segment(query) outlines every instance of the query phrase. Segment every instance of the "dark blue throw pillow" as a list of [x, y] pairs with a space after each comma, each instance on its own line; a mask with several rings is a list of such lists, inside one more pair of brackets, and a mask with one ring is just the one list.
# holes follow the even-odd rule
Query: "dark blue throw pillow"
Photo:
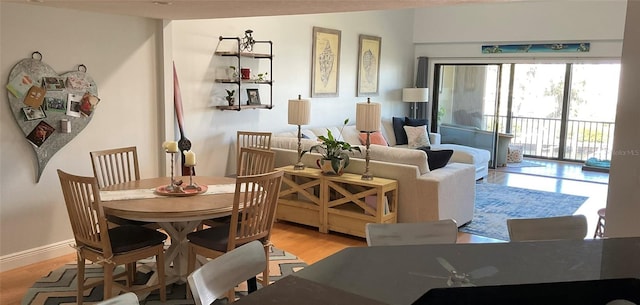
[[405, 125], [410, 126], [414, 126], [412, 127], [419, 126], [423, 126], [423, 125], [427, 126], [427, 130], [429, 130], [428, 121], [427, 119], [414, 119], [407, 117], [405, 117]]
[[399, 117], [393, 117], [392, 120], [394, 134], [396, 141], [396, 145], [404, 145], [408, 144], [408, 139], [405, 131], [403, 127], [405, 124], [405, 118]]
[[427, 159], [429, 167], [431, 171], [444, 167], [449, 161], [453, 154], [453, 150], [431, 150], [430, 147], [424, 146], [416, 149], [423, 150], [427, 155]]

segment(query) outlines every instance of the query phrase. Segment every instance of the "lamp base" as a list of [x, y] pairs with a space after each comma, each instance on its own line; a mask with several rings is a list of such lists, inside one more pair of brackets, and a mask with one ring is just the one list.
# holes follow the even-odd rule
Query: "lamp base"
[[300, 162], [296, 164], [293, 167], [294, 170], [301, 170], [305, 169], [305, 165]]
[[362, 180], [366, 181], [370, 181], [374, 179], [374, 176], [371, 174], [367, 172], [366, 172], [362, 174], [361, 179]]

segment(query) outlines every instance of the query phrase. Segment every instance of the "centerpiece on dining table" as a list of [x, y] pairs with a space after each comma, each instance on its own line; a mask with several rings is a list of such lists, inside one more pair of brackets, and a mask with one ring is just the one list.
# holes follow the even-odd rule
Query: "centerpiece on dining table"
[[187, 196], [194, 195], [206, 192], [207, 186], [205, 185], [201, 186], [193, 182], [193, 168], [196, 164], [196, 157], [194, 152], [190, 150], [188, 151], [183, 151], [185, 158], [184, 166], [190, 168], [189, 185], [183, 186], [184, 182], [181, 180], [176, 180], [174, 173], [174, 167], [175, 155], [179, 152], [178, 143], [175, 141], [168, 141], [163, 143], [163, 147], [165, 151], [170, 157], [171, 164], [170, 167], [170, 183], [167, 185], [157, 187], [155, 191], [160, 195], [175, 196]]

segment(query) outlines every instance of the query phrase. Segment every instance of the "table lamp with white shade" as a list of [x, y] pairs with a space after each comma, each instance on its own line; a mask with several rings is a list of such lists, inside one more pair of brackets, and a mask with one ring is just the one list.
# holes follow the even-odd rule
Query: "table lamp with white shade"
[[356, 129], [366, 133], [366, 144], [365, 167], [365, 171], [360, 179], [365, 180], [373, 180], [373, 175], [369, 171], [369, 164], [370, 158], [369, 154], [370, 142], [370, 134], [380, 130], [381, 114], [381, 107], [379, 103], [371, 103], [370, 98], [367, 98], [367, 103], [356, 103]]
[[403, 88], [402, 95], [402, 102], [413, 102], [413, 118], [417, 118], [417, 103], [422, 102], [428, 102], [429, 88]]
[[310, 119], [310, 101], [306, 99], [301, 99], [301, 96], [299, 94], [298, 99], [290, 100], [288, 102], [288, 124], [293, 125], [297, 125], [298, 127], [297, 140], [298, 138], [298, 161], [294, 166], [294, 170], [301, 170], [305, 168], [305, 167], [301, 160], [302, 155], [301, 138], [301, 125], [305, 125], [309, 123]]

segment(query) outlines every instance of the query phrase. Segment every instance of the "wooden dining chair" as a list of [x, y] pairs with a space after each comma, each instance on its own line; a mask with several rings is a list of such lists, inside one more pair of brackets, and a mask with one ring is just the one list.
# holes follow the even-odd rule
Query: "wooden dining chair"
[[[267, 257], [271, 245], [270, 240], [271, 229], [274, 221], [276, 208], [283, 176], [283, 171], [274, 171], [269, 173], [247, 176], [241, 176], [236, 179], [235, 194], [230, 222], [227, 225], [212, 227], [190, 233], [186, 236], [189, 241], [188, 266], [189, 275], [196, 269], [196, 254], [208, 258], [215, 258], [242, 245], [255, 240], [262, 242], [265, 254]], [[263, 286], [269, 285], [269, 267], [267, 263], [263, 272]], [[232, 289], [228, 295], [229, 301], [233, 303], [234, 295]]]
[[[270, 172], [274, 170], [275, 158], [275, 152], [268, 150], [258, 148], [246, 147], [240, 147], [240, 165], [238, 173], [238, 176], [242, 176], [262, 174]], [[220, 218], [203, 220], [198, 229], [202, 229], [204, 225], [211, 227], [228, 224], [231, 218], [230, 216]]]
[[[164, 233], [141, 226], [125, 225], [109, 228], [101, 202], [99, 188], [95, 177], [86, 177], [73, 175], [57, 170], [72, 229], [76, 243], [78, 272], [77, 277], [77, 303], [82, 304], [84, 290], [97, 284], [85, 286], [84, 279], [85, 259], [103, 266], [104, 278], [104, 299], [110, 298], [114, 285], [126, 291], [132, 291], [132, 284], [135, 274], [135, 265], [137, 261], [155, 256], [158, 279], [157, 285], [145, 286], [136, 290], [142, 292], [159, 289], [161, 300], [166, 301], [164, 261], [164, 242], [167, 237]], [[114, 275], [114, 268], [119, 265], [125, 265], [125, 272]], [[125, 286], [113, 280], [124, 275], [126, 276]]]
[[451, 219], [443, 219], [445, 220], [411, 223], [366, 223], [365, 230], [366, 238], [368, 246], [412, 245], [443, 243], [456, 243], [458, 232], [456, 222]]
[[141, 179], [140, 178], [137, 149], [135, 146], [127, 147], [90, 152], [91, 159], [94, 176], [95, 176], [101, 189], [111, 185], [132, 181]]
[[242, 147], [261, 148], [259, 149], [270, 150], [271, 148], [271, 142], [272, 132], [240, 131], [237, 131], [236, 153], [237, 161], [237, 172], [239, 176], [240, 163], [241, 161], [240, 150]]
[[[187, 279], [191, 291], [196, 305], [208, 305], [214, 302], [215, 300], [224, 296], [239, 284], [250, 279], [255, 280], [255, 276], [261, 272], [266, 268], [267, 258], [263, 249], [263, 244], [259, 241], [255, 240], [234, 249], [208, 262], [189, 275]], [[249, 293], [255, 291], [256, 287], [250, 288]]]
[[573, 239], [577, 240], [584, 239], [587, 233], [588, 227], [587, 221], [585, 215], [571, 215], [569, 216], [563, 216], [542, 218], [508, 219], [507, 224], [510, 241], [514, 242], [519, 241], [552, 240], [558, 240]]
[[[138, 160], [137, 149], [134, 145], [130, 147], [126, 147], [90, 152], [92, 167], [94, 175], [98, 182], [98, 186], [102, 189], [111, 185], [123, 183], [131, 181], [140, 180], [139, 165]], [[111, 215], [107, 215], [107, 220], [111, 223], [118, 225], [142, 225], [151, 228], [158, 228], [158, 224], [146, 222], [131, 220]]]
[[268, 150], [258, 148], [246, 147], [240, 147], [240, 164], [238, 172], [238, 176], [243, 176], [261, 174], [273, 171], [275, 162], [275, 152]]

